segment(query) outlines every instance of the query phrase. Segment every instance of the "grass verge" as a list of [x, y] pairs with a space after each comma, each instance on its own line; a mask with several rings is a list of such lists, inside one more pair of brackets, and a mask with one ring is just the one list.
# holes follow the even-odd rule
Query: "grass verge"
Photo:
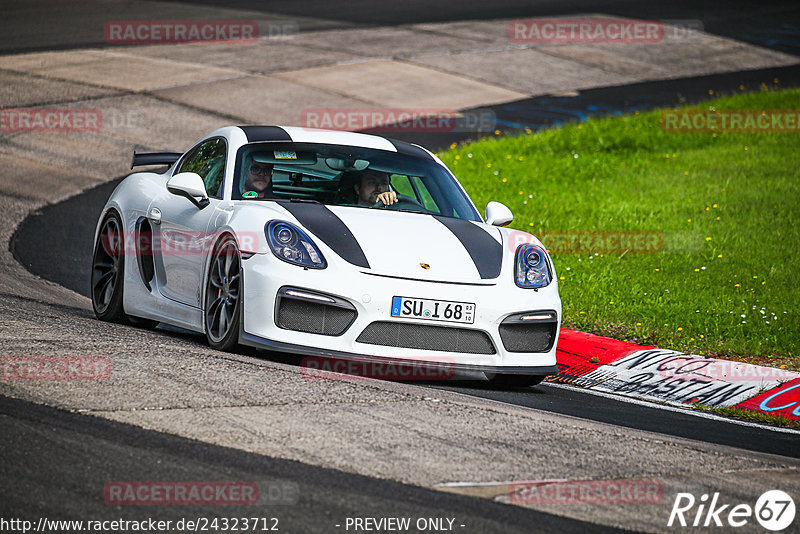
[[[515, 214], [514, 228], [539, 235], [553, 254], [564, 307], [564, 327], [660, 347], [790, 369], [800, 370], [800, 284], [797, 276], [800, 259], [800, 135], [796, 133], [664, 133], [659, 124], [660, 110], [621, 117], [598, 118], [518, 137], [497, 137], [454, 147], [440, 155], [480, 207], [492, 199], [506, 203]], [[605, 236], [601, 232], [641, 232], [662, 237], [662, 249], [564, 253], [557, 240], [571, 233]], [[800, 109], [800, 89], [747, 93], [715, 99], [693, 108], [700, 109]]]

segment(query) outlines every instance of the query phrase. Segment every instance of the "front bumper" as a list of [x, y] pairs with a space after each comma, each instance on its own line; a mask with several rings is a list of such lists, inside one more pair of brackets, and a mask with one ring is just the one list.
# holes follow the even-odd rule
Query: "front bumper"
[[[561, 305], [556, 282], [539, 290], [520, 289], [505, 272], [497, 279], [474, 284], [451, 283], [406, 279], [374, 274], [352, 266], [331, 265], [323, 270], [304, 269], [278, 260], [271, 254], [257, 254], [243, 261], [243, 318], [240, 339], [242, 344], [302, 355], [362, 361], [398, 363], [425, 362], [428, 367], [442, 366], [469, 373], [497, 373], [543, 375], [556, 374], [556, 344], [561, 314]], [[282, 328], [276, 324], [277, 309], [276, 303], [279, 293], [285, 295], [286, 286], [333, 297], [342, 307], [352, 307], [356, 315], [341, 335], [326, 335]], [[490, 343], [492, 349], [474, 353], [457, 350], [456, 343], [443, 349], [441, 341], [437, 350], [378, 344], [358, 340], [367, 327], [376, 322], [389, 326], [412, 325], [408, 330], [427, 330], [413, 325], [447, 327], [447, 335], [454, 329], [468, 329], [471, 336], [478, 333]], [[442, 323], [416, 319], [391, 317], [393, 296], [399, 296], [475, 303], [474, 324]], [[501, 326], [507, 329], [521, 314], [548, 312], [555, 318], [553, 341], [544, 352], [520, 352], [507, 350], [500, 332]]]

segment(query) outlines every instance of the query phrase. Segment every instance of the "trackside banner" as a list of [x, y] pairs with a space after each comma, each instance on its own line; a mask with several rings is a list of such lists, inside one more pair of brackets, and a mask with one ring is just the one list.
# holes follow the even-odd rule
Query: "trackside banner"
[[735, 406], [738, 408], [786, 417], [786, 418], [800, 421], [800, 377], [795, 379], [781, 384], [777, 387], [765, 391]]
[[559, 373], [552, 381], [622, 395], [649, 399], [672, 404], [696, 404], [731, 407], [800, 420], [800, 372], [713, 358], [644, 346], [562, 328], [559, 337], [557, 354]]

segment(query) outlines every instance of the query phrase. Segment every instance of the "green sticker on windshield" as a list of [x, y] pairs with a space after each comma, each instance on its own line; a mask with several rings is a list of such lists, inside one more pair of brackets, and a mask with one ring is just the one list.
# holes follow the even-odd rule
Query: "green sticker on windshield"
[[243, 198], [257, 198], [257, 193], [253, 191], [247, 191], [248, 192], [244, 192], [242, 195]]

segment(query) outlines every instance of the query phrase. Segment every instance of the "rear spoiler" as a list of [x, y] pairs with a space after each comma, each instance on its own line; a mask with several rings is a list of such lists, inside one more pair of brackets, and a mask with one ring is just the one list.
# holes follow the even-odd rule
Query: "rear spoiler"
[[131, 164], [131, 169], [137, 166], [150, 165], [171, 165], [177, 161], [182, 155], [182, 153], [168, 152], [146, 153], [136, 153], [134, 150], [133, 158]]

